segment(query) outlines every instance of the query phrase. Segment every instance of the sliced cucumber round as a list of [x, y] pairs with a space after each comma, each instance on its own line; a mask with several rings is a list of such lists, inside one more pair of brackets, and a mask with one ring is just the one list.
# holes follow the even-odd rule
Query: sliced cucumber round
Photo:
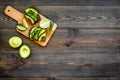
[[29, 57], [31, 52], [30, 47], [26, 45], [22, 45], [19, 50], [20, 57], [23, 58], [28, 58]]
[[12, 36], [9, 40], [9, 44], [12, 48], [16, 48], [20, 47], [22, 43], [22, 39], [20, 37], [16, 36]]
[[50, 21], [48, 19], [45, 19], [41, 20], [39, 24], [41, 28], [46, 28], [50, 26]]

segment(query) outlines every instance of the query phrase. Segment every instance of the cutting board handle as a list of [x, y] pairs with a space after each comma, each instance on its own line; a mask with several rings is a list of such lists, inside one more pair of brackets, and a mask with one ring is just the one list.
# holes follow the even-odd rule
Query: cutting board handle
[[22, 13], [10, 6], [7, 6], [4, 12], [6, 12], [4, 13], [18, 22], [20, 23], [24, 17], [24, 15]]

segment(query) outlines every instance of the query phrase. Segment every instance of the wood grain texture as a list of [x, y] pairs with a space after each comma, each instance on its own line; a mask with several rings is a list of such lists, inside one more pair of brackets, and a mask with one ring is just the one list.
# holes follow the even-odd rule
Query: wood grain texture
[[119, 80], [119, 78], [102, 78], [98, 77], [94, 78], [57, 78], [49, 77], [47, 78], [0, 78], [0, 80]]
[[[120, 6], [95, 6], [97, 7], [89, 6], [36, 6], [36, 7], [40, 12], [40, 13], [48, 18], [54, 22], [58, 24], [58, 28], [74, 28], [79, 29], [77, 28], [82, 29], [102, 29], [100, 28], [105, 29], [120, 29], [120, 14], [119, 16], [120, 10]], [[3, 24], [4, 22], [3, 26], [7, 26], [8, 28], [14, 28], [14, 26], [12, 27], [11, 26], [16, 24], [17, 23], [8, 17], [6, 17], [6, 16], [2, 11], [1, 13], [0, 15], [1, 15], [0, 19]], [[24, 12], [24, 8], [25, 10], [26, 6], [16, 6], [14, 7], [20, 11], [20, 12]], [[1, 10], [4, 11], [5, 7], [1, 6]], [[5, 24], [6, 22], [10, 25]], [[1, 26], [0, 28], [5, 28]]]
[[16, 0], [15, 1], [13, 0], [8, 1], [10, 0], [0, 0], [1, 4], [0, 2], [0, 5], [4, 5], [2, 6], [7, 5], [14, 5], [12, 6], [17, 5], [23, 5], [32, 6], [37, 5], [42, 6], [40, 5], [44, 6], [48, 5], [46, 6], [55, 6], [53, 5], [60, 6], [116, 6], [120, 5], [120, 1], [118, 0], [55, 0], [54, 2], [50, 0], [34, 0], [36, 1], [32, 0], [27, 1], [21, 0], [22, 1]]
[[[119, 77], [119, 69], [120, 57], [119, 59], [120, 53], [119, 44], [120, 36], [119, 38], [120, 31], [118, 30], [105, 30], [101, 29], [97, 30], [82, 30], [82, 31], [81, 35], [77, 36], [78, 37], [68, 35], [64, 36], [61, 34], [66, 34], [70, 31], [69, 30], [61, 29], [57, 30], [55, 36], [54, 34], [54, 38], [50, 41], [49, 45], [45, 48], [40, 47], [40, 46], [33, 43], [33, 42], [17, 33], [16, 32], [15, 30], [11, 29], [11, 32], [9, 29], [9, 32], [5, 30], [4, 29], [0, 31], [2, 34], [0, 35], [6, 35], [9, 33], [9, 35], [2, 38], [2, 43], [4, 43], [3, 47], [1, 49], [1, 68], [7, 68], [8, 70], [5, 69], [5, 74], [6, 74], [13, 77], [21, 77], [19, 76], [28, 77], [49, 77], [47, 76], [56, 77], [92, 77], [96, 76], [103, 77], [110, 77], [108, 76], [115, 77]], [[24, 65], [20, 66], [22, 63], [17, 61], [16, 62], [16, 58], [10, 58], [16, 54], [18, 54], [18, 51], [9, 47], [7, 42], [9, 37], [15, 34], [15, 33], [23, 38], [24, 42], [24, 43], [29, 44], [32, 50], [30, 59], [26, 60]], [[7, 57], [8, 59], [7, 61], [3, 59], [5, 58], [2, 57]], [[113, 38], [112, 36], [113, 32], [115, 34]], [[71, 37], [75, 38], [77, 39], [72, 39]], [[7, 63], [9, 59], [9, 61], [11, 62]], [[7, 54], [6, 55], [6, 56], [3, 55]], [[9, 66], [9, 67], [7, 66], [8, 64]], [[88, 36], [90, 37], [85, 37]]]
[[[5, 15], [3, 12], [6, 6], [2, 5], [12, 4], [17, 9], [23, 12], [26, 7], [31, 6], [31, 4], [24, 4], [29, 2], [26, 1], [22, 6], [22, 0], [19, 5], [20, 6], [15, 6], [18, 1], [16, 0], [14, 4], [12, 0], [8, 4], [6, 0], [4, 2], [0, 3], [1, 4], [0, 9], [0, 43], [0, 77], [3, 77], [3, 80], [6, 77], [10, 78], [6, 80], [9, 80], [13, 79], [18, 80], [24, 79], [27, 80], [79, 80], [119, 80], [120, 74], [120, 26], [119, 22], [120, 18], [120, 6], [76, 6], [72, 6], [72, 3], [68, 3], [68, 5], [60, 4], [62, 2], [57, 2], [58, 0], [52, 4], [50, 0], [46, 5], [50, 5], [48, 6], [38, 6], [43, 4], [42, 3], [38, 4], [37, 2], [41, 2], [39, 1], [33, 3], [40, 12], [42, 14], [52, 20], [58, 24], [58, 28], [53, 36], [53, 37], [45, 48], [43, 48], [31, 41], [27, 38], [18, 33], [15, 29], [16, 22]], [[20, 36], [23, 40], [23, 44], [28, 44], [31, 48], [31, 54], [30, 58], [26, 59], [23, 59], [19, 58], [18, 53], [18, 49], [12, 49], [8, 44], [8, 39], [14, 35]], [[58, 4], [62, 6], [56, 6], [53, 4]], [[106, 1], [106, 5], [110, 5], [108, 1], [108, 4]], [[115, 5], [114, 4], [115, 2], [112, 4], [111, 2], [111, 5]], [[74, 2], [73, 0], [73, 5], [75, 5]], [[97, 4], [95, 5], [101, 5], [99, 4], [101, 3]], [[81, 4], [83, 3], [79, 3], [77, 4]], [[72, 0], [69, 1], [72, 2]], [[98, 2], [93, 2], [96, 3]], [[32, 78], [27, 78], [30, 77]]]

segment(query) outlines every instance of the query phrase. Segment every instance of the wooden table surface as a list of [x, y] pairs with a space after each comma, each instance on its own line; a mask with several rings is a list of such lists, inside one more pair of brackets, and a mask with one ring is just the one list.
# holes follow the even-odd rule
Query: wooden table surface
[[[107, 80], [112, 79], [119, 80], [120, 78], [120, 1], [118, 0], [62, 0], [21, 0], [0, 0], [0, 80], [9, 80], [5, 78], [9, 78], [11, 80], [17, 80], [21, 79], [28, 80], [97, 80]], [[50, 19], [56, 23], [57, 23], [58, 27], [55, 33], [52, 38], [49, 42], [47, 46], [44, 48], [35, 43], [31, 41], [27, 38], [17, 32], [15, 29], [17, 22], [16, 22], [9, 17], [4, 14], [4, 9], [9, 5], [10, 5], [22, 12], [24, 12], [24, 9], [28, 7], [35, 6], [40, 12], [43, 15]], [[18, 49], [14, 49], [9, 46], [8, 44], [8, 40], [11, 36], [15, 35], [19, 36], [23, 39], [23, 43], [29, 45], [31, 48], [31, 55], [28, 59], [24, 60], [19, 58], [18, 53]]]

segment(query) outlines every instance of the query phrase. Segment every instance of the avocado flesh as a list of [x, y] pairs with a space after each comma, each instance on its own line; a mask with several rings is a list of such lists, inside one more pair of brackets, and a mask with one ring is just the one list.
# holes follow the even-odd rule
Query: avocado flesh
[[[34, 27], [30, 30], [29, 35], [30, 39], [38, 41], [41, 41], [43, 37], [46, 37], [46, 29], [38, 27]], [[45, 38], [44, 39], [45, 41]]]
[[42, 28], [41, 32], [40, 32], [38, 37], [38, 41], [41, 41], [42, 39], [42, 37], [46, 37], [46, 30]]
[[31, 7], [32, 8], [27, 8], [25, 11], [26, 13], [30, 12], [34, 12], [35, 14], [39, 14], [39, 12], [35, 9]]
[[20, 57], [23, 58], [28, 58], [30, 54], [30, 50], [29, 46], [25, 45], [22, 45], [19, 50]]
[[34, 27], [30, 30], [29, 35], [30, 39], [32, 39], [34, 34], [34, 32], [37, 28], [38, 27]]
[[31, 23], [34, 24], [39, 21], [40, 18], [39, 15], [38, 11], [34, 8], [30, 7], [32, 8], [29, 8], [25, 9], [25, 17], [30, 20]]
[[22, 43], [22, 39], [21, 38], [17, 36], [14, 36], [10, 38], [9, 41], [9, 45], [13, 48], [18, 48]]
[[35, 22], [30, 16], [26, 15], [25, 16], [26, 18], [30, 20], [32, 24], [35, 24]]

